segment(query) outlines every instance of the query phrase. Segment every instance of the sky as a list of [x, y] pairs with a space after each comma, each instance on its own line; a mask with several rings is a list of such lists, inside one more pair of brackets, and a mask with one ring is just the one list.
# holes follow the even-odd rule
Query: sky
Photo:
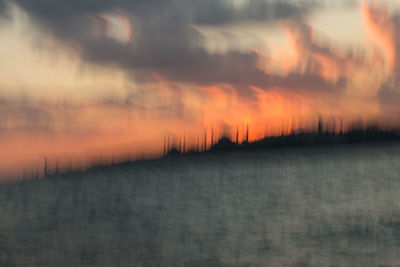
[[74, 0], [0, 0], [0, 177], [21, 177], [43, 175], [45, 165], [50, 173], [55, 171], [82, 170], [94, 165], [115, 163], [144, 158], [154, 158], [162, 155], [166, 140], [187, 150], [206, 143], [209, 148], [212, 135], [215, 140], [222, 136], [232, 137], [239, 130], [239, 141], [243, 141], [248, 126], [250, 140], [256, 140], [266, 136], [284, 135], [303, 130], [315, 130], [319, 118], [323, 119], [326, 129], [338, 132], [347, 130], [356, 122], [377, 125], [383, 129], [400, 126], [400, 35], [396, 34], [400, 29], [400, 4], [393, 1], [341, 0]]

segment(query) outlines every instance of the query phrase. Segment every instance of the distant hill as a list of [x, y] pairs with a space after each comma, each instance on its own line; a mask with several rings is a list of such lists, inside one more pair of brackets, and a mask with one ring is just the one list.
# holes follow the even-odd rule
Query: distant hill
[[[383, 142], [400, 141], [400, 132], [396, 130], [392, 130], [388, 131], [380, 130], [376, 127], [369, 127], [364, 130], [362, 129], [354, 129], [347, 132], [338, 134], [320, 130], [316, 132], [302, 132], [279, 136], [272, 137], [268, 137], [252, 142], [245, 141], [241, 144], [232, 141], [229, 137], [221, 137], [211, 148], [205, 152], [231, 151], [234, 150], [261, 149], [274, 147], [293, 146], [308, 146], [319, 145], [338, 144], [372, 142]], [[174, 148], [168, 152], [168, 156], [183, 154], [178, 149]], [[187, 154], [199, 153], [198, 151], [192, 150], [185, 153]]]

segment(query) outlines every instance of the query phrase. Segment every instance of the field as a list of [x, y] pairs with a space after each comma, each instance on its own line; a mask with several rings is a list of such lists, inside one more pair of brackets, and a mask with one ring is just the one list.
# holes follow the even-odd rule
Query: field
[[400, 143], [376, 143], [321, 146], [211, 153], [186, 156], [172, 156], [162, 159], [137, 162], [105, 167], [97, 167], [81, 173], [63, 174], [0, 186], [0, 266], [213, 266], [400, 266]]

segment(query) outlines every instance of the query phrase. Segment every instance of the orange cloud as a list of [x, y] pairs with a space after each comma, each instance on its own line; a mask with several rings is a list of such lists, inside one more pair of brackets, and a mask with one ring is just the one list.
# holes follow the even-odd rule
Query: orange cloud
[[[304, 21], [303, 22], [294, 24], [284, 23], [281, 24], [287, 33], [289, 41], [295, 52], [294, 56], [286, 62], [283, 62], [284, 65], [295, 66], [300, 73], [310, 72], [317, 73], [328, 80], [334, 81], [342, 76], [347, 74], [349, 62], [350, 62], [349, 55], [344, 55], [323, 44], [320, 42], [316, 41], [316, 34], [315, 29]], [[325, 38], [326, 43], [331, 42]]]
[[379, 52], [383, 55], [387, 65], [387, 72], [392, 73], [399, 63], [396, 59], [397, 58], [396, 43], [396, 25], [393, 20], [388, 11], [387, 7], [380, 5], [373, 4], [367, 1], [363, 1], [362, 12], [364, 20], [364, 24], [367, 31], [368, 35], [374, 43], [378, 46]]

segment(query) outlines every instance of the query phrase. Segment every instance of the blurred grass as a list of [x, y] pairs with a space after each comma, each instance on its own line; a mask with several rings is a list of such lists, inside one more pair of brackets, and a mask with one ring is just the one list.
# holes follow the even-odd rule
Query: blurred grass
[[86, 172], [60, 175], [0, 186], [0, 266], [400, 266], [400, 144], [392, 143], [307, 147], [204, 154], [131, 163], [115, 166], [94, 168]]

